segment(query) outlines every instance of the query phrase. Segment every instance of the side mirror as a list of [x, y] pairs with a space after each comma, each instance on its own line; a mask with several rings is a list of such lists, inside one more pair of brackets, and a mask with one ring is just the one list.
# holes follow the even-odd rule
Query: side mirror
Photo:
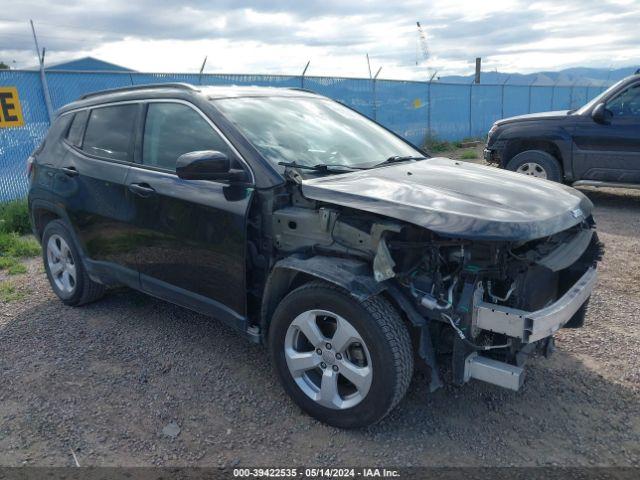
[[602, 124], [606, 125], [610, 124], [612, 119], [613, 115], [611, 111], [607, 109], [605, 103], [600, 103], [596, 105], [591, 114], [592, 119], [596, 122]]
[[190, 180], [236, 180], [244, 177], [244, 171], [231, 169], [231, 163], [227, 155], [218, 151], [207, 150], [190, 152], [181, 155], [177, 160], [176, 167], [176, 172], [179, 178]]

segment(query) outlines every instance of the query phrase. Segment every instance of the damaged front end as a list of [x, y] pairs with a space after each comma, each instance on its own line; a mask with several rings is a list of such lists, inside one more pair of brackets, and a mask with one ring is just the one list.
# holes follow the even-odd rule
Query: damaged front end
[[289, 205], [274, 211], [271, 225], [274, 245], [281, 267], [301, 270], [342, 285], [358, 296], [385, 294], [401, 310], [414, 329], [414, 339], [419, 355], [431, 371], [431, 391], [441, 386], [437, 361], [450, 361], [454, 383], [462, 384], [474, 378], [514, 390], [521, 386], [524, 376], [523, 365], [528, 356], [538, 351], [548, 355], [553, 349], [553, 335], [560, 327], [582, 327], [587, 302], [596, 281], [595, 265], [603, 253], [590, 217], [567, 229], [539, 239], [523, 241], [478, 240], [450, 237], [413, 224], [376, 214], [307, 199], [295, 187]]

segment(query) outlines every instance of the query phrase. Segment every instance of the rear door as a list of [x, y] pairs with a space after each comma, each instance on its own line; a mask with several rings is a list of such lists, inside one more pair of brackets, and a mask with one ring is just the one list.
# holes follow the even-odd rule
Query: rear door
[[139, 114], [142, 104], [138, 103], [121, 104], [93, 107], [89, 110], [82, 110], [75, 114], [66, 139], [67, 152], [55, 180], [57, 192], [61, 197], [76, 233], [88, 257], [86, 262], [89, 270], [101, 275], [108, 274], [129, 285], [138, 286], [137, 266], [130, 242], [130, 207], [127, 203], [125, 180], [132, 161]]
[[138, 266], [142, 288], [152, 294], [217, 317], [243, 329], [246, 304], [245, 281], [246, 217], [253, 190], [242, 186], [231, 186], [222, 182], [179, 179], [175, 173], [176, 159], [184, 153], [200, 150], [215, 150], [224, 152], [239, 163], [239, 156], [206, 116], [194, 106], [184, 101], [162, 101], [148, 102], [140, 146], [140, 164], [132, 167], [127, 179], [128, 194], [134, 206]]
[[640, 83], [636, 83], [606, 102], [606, 107], [612, 114], [611, 123], [606, 125], [595, 122], [590, 116], [586, 116], [576, 125], [574, 133], [574, 172], [576, 180], [592, 180], [640, 184]]

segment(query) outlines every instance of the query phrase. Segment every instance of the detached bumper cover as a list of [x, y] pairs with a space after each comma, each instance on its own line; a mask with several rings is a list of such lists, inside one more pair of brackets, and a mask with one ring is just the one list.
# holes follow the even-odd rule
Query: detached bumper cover
[[481, 329], [503, 334], [511, 337], [518, 338], [525, 343], [534, 342], [552, 335], [571, 319], [590, 296], [597, 280], [596, 268], [590, 267], [582, 276], [561, 298], [552, 304], [540, 310], [529, 312], [485, 302], [480, 302], [475, 306], [476, 326]]

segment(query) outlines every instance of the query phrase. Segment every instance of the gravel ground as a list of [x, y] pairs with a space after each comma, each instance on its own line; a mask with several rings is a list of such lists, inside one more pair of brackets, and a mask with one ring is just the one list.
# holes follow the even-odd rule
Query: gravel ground
[[475, 381], [461, 388], [451, 386], [429, 395], [423, 377], [417, 373], [405, 401], [380, 424], [365, 430], [343, 431], [320, 424], [299, 411], [281, 390], [264, 349], [246, 341], [216, 321], [127, 289], [112, 291], [104, 300], [78, 309], [64, 306], [50, 291], [39, 259], [28, 261], [28, 274], [10, 278], [26, 298], [0, 304], [0, 465], [75, 465], [72, 450], [81, 465], [297, 466], [302, 465], [434, 465], [438, 466], [469, 465], [640, 465], [640, 192], [584, 189], [596, 205], [596, 221], [607, 250], [584, 329], [560, 331], [557, 352], [551, 359], [537, 358], [530, 363], [524, 388], [517, 394]]

